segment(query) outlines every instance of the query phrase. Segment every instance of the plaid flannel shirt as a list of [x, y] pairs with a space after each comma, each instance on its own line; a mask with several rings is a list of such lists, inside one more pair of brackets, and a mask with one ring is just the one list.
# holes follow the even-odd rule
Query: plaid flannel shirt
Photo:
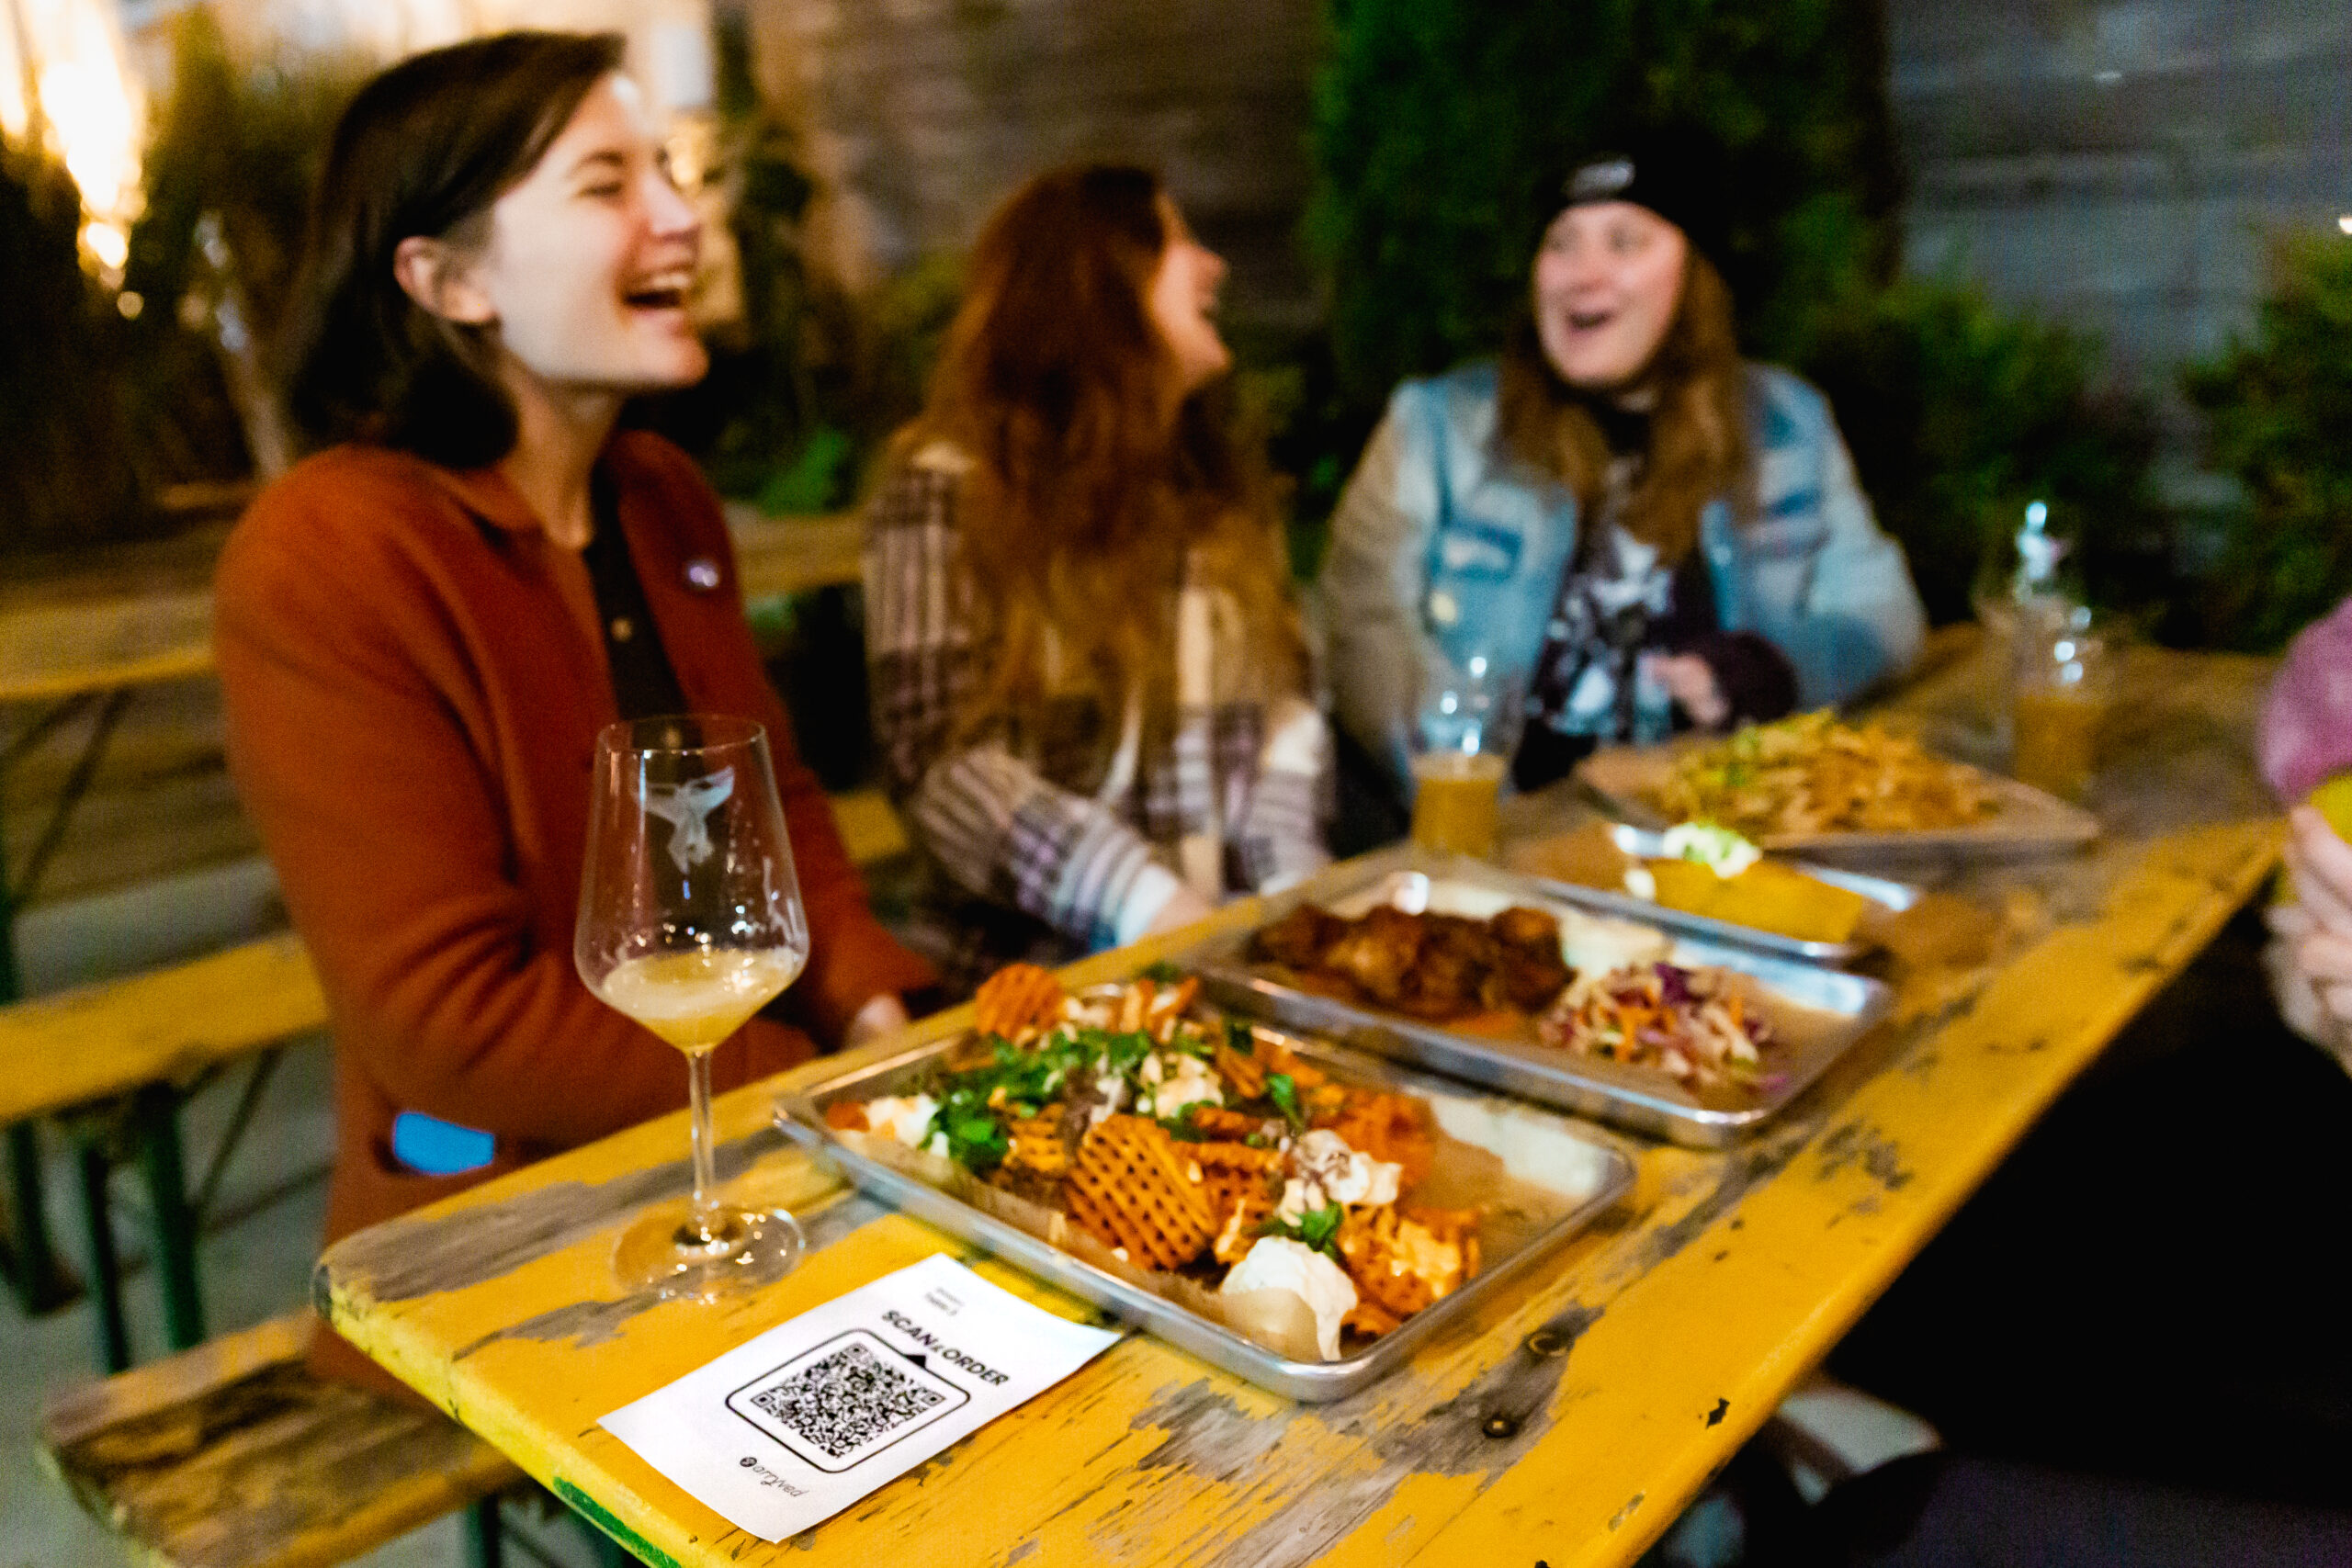
[[916, 932], [950, 972], [972, 976], [1009, 957], [1050, 957], [1132, 942], [1178, 887], [1190, 844], [1216, 846], [1213, 869], [1189, 857], [1207, 896], [1284, 886], [1327, 863], [1320, 829], [1330, 770], [1329, 737], [1319, 714], [1297, 696], [1266, 703], [1226, 698], [1186, 706], [1172, 732], [1126, 734], [1121, 717], [1086, 697], [1059, 697], [1031, 725], [1001, 724], [959, 741], [956, 728], [982, 678], [982, 652], [956, 512], [966, 458], [936, 442], [892, 472], [869, 506], [864, 567], [875, 727], [891, 793], [920, 847], [955, 891], [1027, 918], [1008, 922], [981, 909], [935, 911], [968, 929]]

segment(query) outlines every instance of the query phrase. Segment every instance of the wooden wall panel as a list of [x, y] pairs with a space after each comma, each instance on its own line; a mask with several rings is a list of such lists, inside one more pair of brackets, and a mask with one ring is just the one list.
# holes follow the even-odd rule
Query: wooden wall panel
[[1312, 316], [1312, 292], [1292, 243], [1309, 185], [1306, 140], [1316, 14], [1314, 0], [749, 0], [768, 82], [797, 107], [820, 168], [840, 194], [826, 221], [835, 264], [854, 281], [900, 268], [927, 253], [966, 245], [992, 206], [1032, 173], [1079, 158], [1128, 158], [1161, 168], [1196, 230], [1234, 265], [1228, 308], [1242, 317], [1298, 321]]

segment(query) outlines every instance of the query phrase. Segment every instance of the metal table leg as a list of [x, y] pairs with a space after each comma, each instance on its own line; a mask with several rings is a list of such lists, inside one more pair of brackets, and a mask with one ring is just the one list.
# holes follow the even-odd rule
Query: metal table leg
[[465, 1540], [466, 1557], [469, 1568], [501, 1568], [503, 1561], [503, 1540], [501, 1533], [499, 1498], [494, 1495], [471, 1505], [468, 1512]]
[[99, 1360], [109, 1374], [129, 1370], [131, 1357], [121, 1297], [121, 1269], [112, 1227], [108, 1197], [109, 1155], [99, 1138], [85, 1138], [76, 1150]]
[[[76, 1300], [80, 1292], [57, 1258], [46, 1218], [38, 1124], [26, 1121], [6, 1129], [7, 1208], [5, 1244], [0, 1246], [0, 1259], [24, 1313], [36, 1315], [53, 1311]], [[5, 894], [0, 894], [0, 924], [6, 919]]]
[[139, 1149], [150, 1197], [155, 1258], [163, 1297], [167, 1339], [173, 1350], [193, 1348], [206, 1338], [196, 1261], [197, 1226], [186, 1190], [178, 1119], [181, 1100], [176, 1090], [166, 1085], [154, 1085], [137, 1092], [135, 1108]]

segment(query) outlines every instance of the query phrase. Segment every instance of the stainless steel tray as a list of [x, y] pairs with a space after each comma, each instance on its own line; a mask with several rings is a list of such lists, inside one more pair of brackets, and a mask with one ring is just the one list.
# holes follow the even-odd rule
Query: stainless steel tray
[[1269, 1391], [1312, 1404], [1342, 1398], [1382, 1377], [1611, 1205], [1631, 1186], [1634, 1169], [1630, 1153], [1602, 1132], [1547, 1111], [1412, 1073], [1307, 1036], [1254, 1024], [1260, 1038], [1278, 1041], [1341, 1081], [1414, 1093], [1430, 1101], [1442, 1132], [1428, 1186], [1476, 1184], [1503, 1196], [1481, 1223], [1481, 1275], [1352, 1356], [1329, 1362], [1292, 1359], [1135, 1280], [1095, 1265], [897, 1165], [859, 1151], [824, 1122], [824, 1108], [839, 1099], [865, 1099], [911, 1089], [962, 1036], [933, 1042], [816, 1082], [779, 1098], [775, 1119], [786, 1136], [838, 1166], [860, 1187], [921, 1219], [968, 1240], [1209, 1362]]
[[1600, 916], [1555, 887], [1464, 858], [1428, 856], [1414, 851], [1385, 863], [1326, 873], [1272, 904], [1269, 920], [1310, 897], [1339, 913], [1354, 914], [1384, 901], [1481, 916], [1511, 903], [1544, 908], [1567, 920], [1606, 919], [1613, 926], [1645, 928], [1666, 960], [1688, 966], [1715, 965], [1744, 978], [1747, 998], [1770, 1020], [1780, 1039], [1768, 1081], [1754, 1091], [1728, 1088], [1696, 1092], [1655, 1070], [1546, 1047], [1534, 1040], [1472, 1035], [1304, 989], [1267, 966], [1251, 965], [1242, 957], [1249, 934], [1225, 938], [1182, 956], [1203, 977], [1204, 993], [1225, 1007], [1495, 1089], [1697, 1147], [1725, 1147], [1757, 1129], [1800, 1094], [1892, 1010], [1892, 993], [1879, 981], [1672, 929], [1648, 906], [1636, 914]]
[[[1859, 939], [1839, 942], [1808, 941], [1668, 908], [1635, 896], [1520, 873], [1529, 885], [1542, 887], [1550, 897], [1604, 914], [1652, 924], [1707, 941], [1747, 946], [1761, 952], [1817, 963], [1845, 964], [1870, 953], [1874, 944]], [[1825, 884], [1852, 891], [1895, 914], [1909, 908], [1924, 896], [1922, 890], [1909, 884], [1778, 855], [1781, 863]], [[1668, 859], [1661, 833], [1630, 825], [1613, 824], [1610, 834], [1621, 851], [1637, 859]]]

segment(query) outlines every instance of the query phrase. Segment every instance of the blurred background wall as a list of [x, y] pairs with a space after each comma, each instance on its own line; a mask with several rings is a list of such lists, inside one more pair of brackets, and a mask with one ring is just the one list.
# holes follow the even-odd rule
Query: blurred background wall
[[[1829, 391], [1883, 522], [1903, 539], [1936, 616], [1965, 615], [1979, 558], [2028, 500], [2048, 500], [2101, 573], [2095, 593], [2143, 606], [2161, 637], [2267, 644], [2352, 584], [2352, 461], [2340, 434], [2352, 372], [2352, 3], [2314, 0], [1624, 0], [1608, 6], [1453, 0], [0, 0], [0, 127], [9, 137], [0, 265], [22, 310], [0, 352], [0, 398], [22, 438], [0, 456], [1, 555], [169, 526], [170, 501], [282, 465], [259, 354], [289, 269], [302, 193], [340, 96], [374, 66], [408, 51], [514, 24], [622, 29], [690, 177], [707, 173], [709, 321], [719, 364], [707, 387], [655, 413], [729, 492], [782, 513], [842, 508], [888, 428], [910, 412], [957, 287], [958, 257], [989, 209], [1030, 174], [1080, 157], [1129, 158], [1161, 167], [1196, 230], [1232, 264], [1225, 319], [1242, 362], [1242, 400], [1294, 487], [1296, 562], [1313, 569], [1322, 519], [1395, 380], [1491, 350], [1522, 298], [1535, 178], [1623, 108], [1703, 121], [1736, 173], [1734, 280], [1751, 351], [1796, 367]], [[50, 132], [28, 131], [42, 71], [61, 65]]]
[[2109, 366], [2132, 383], [2164, 398], [2176, 483], [2185, 478], [2195, 440], [2172, 383], [2182, 364], [2219, 354], [2233, 333], [2246, 333], [2270, 281], [2265, 251], [2274, 231], [2331, 234], [2352, 211], [2352, 4], [2324, 0], [1889, 0], [1890, 89], [1910, 185], [1904, 222], [1907, 265], [1916, 272], [1973, 276], [2000, 300], [2036, 308], [2102, 336]]

